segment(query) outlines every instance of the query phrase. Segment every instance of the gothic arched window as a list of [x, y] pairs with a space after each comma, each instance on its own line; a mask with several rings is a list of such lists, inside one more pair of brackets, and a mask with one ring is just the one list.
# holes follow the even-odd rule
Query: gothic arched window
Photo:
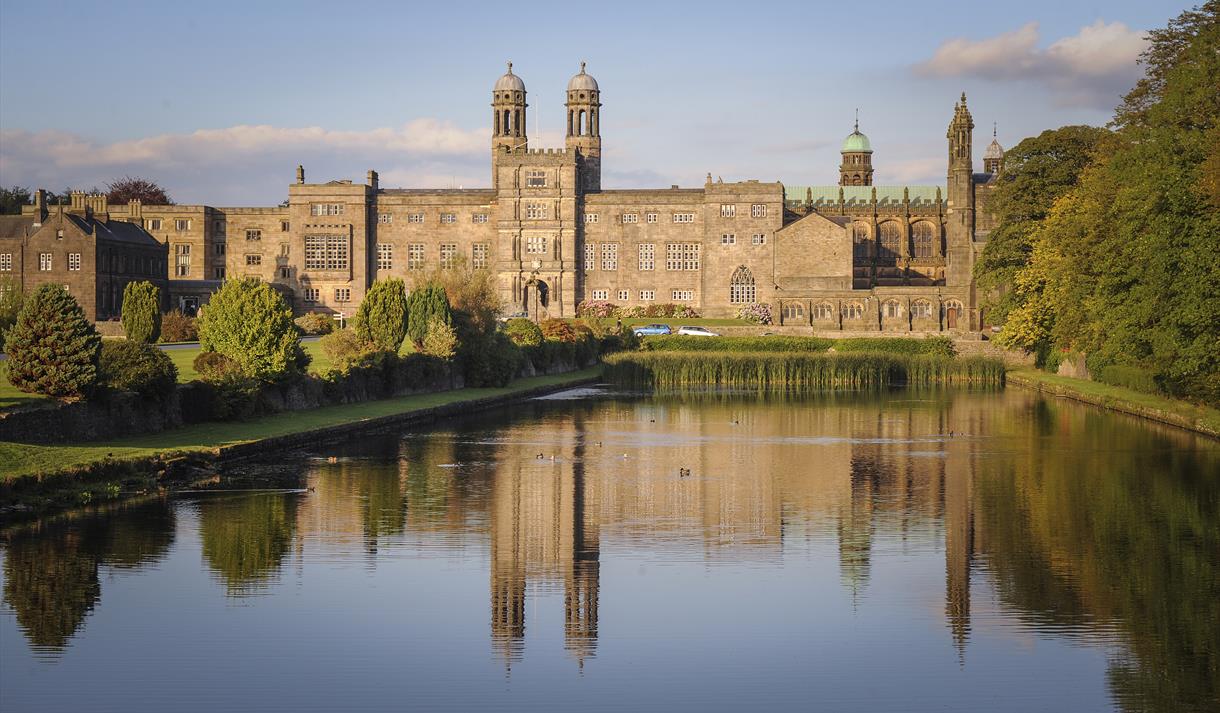
[[864, 314], [863, 306], [858, 302], [850, 302], [843, 307], [843, 315], [845, 319], [862, 319]]
[[934, 229], [932, 223], [925, 221], [916, 222], [912, 227], [913, 256], [917, 258], [929, 258], [934, 256]]
[[803, 319], [804, 315], [804, 309], [802, 303], [792, 302], [783, 304], [782, 313], [784, 321]]
[[822, 321], [828, 321], [834, 319], [834, 309], [832, 305], [828, 303], [820, 303], [813, 308], [813, 318]]
[[730, 304], [748, 304], [756, 302], [756, 290], [754, 278], [748, 267], [739, 266], [734, 272], [730, 280]]
[[932, 310], [932, 306], [929, 301], [920, 299], [913, 302], [911, 306], [911, 316], [915, 319], [930, 319], [933, 317]]
[[853, 255], [857, 262], [869, 259], [872, 255], [872, 241], [869, 226], [863, 223], [852, 223], [853, 250]]
[[891, 299], [884, 302], [882, 306], [882, 312], [884, 317], [889, 318], [898, 318], [902, 317], [902, 307], [899, 301]]
[[880, 224], [880, 244], [879, 257], [883, 259], [889, 260], [898, 259], [901, 255], [901, 231], [897, 223], [890, 221]]

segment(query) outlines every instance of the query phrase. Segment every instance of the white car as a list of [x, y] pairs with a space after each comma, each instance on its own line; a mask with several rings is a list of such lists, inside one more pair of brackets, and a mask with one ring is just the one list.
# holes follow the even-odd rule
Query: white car
[[717, 337], [720, 335], [705, 328], [697, 326], [683, 326], [678, 329], [677, 334], [680, 335], [694, 336]]

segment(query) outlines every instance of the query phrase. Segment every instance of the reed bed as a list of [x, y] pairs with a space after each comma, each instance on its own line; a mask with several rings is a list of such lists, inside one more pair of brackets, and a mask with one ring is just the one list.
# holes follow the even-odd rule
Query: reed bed
[[661, 351], [611, 354], [605, 358], [607, 379], [626, 388], [663, 390], [705, 387], [791, 392], [838, 389], [861, 390], [900, 386], [983, 385], [996, 386], [1004, 384], [1005, 366], [1000, 360], [983, 357], [956, 358], [934, 355], [863, 352], [835, 353], [780, 353], [682, 352]]
[[865, 352], [953, 356], [955, 352], [952, 340], [947, 337], [867, 337], [832, 339], [816, 337], [792, 336], [709, 337], [678, 335], [657, 335], [647, 337], [642, 341], [641, 350], [653, 352], [743, 352], [788, 353]]

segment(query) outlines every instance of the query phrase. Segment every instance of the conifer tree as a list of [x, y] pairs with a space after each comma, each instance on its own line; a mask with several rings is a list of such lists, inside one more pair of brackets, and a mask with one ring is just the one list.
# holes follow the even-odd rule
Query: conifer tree
[[148, 344], [156, 342], [160, 336], [161, 326], [160, 291], [158, 287], [147, 281], [129, 282], [124, 290], [121, 318], [126, 338], [131, 341]]
[[90, 393], [98, 379], [98, 366], [101, 338], [75, 299], [60, 285], [47, 284], [40, 287], [29, 296], [7, 338], [8, 380], [20, 390], [60, 398], [80, 397]]
[[366, 294], [355, 317], [355, 329], [357, 336], [381, 350], [397, 351], [407, 333], [408, 305], [405, 285], [402, 280], [395, 278], [375, 281]]

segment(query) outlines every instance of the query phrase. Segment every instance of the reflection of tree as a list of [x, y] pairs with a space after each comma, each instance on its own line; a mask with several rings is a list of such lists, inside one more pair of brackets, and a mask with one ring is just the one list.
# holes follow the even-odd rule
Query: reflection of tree
[[1202, 710], [1220, 701], [1220, 650], [1216, 647], [1220, 625], [1220, 493], [1220, 458], [1215, 451], [1197, 450], [1191, 440], [1092, 412], [1051, 406], [1051, 418], [1058, 417], [1057, 429], [1047, 430], [1043, 420], [1029, 428], [1032, 447], [979, 482], [983, 495], [978, 516], [986, 521], [989, 559], [1003, 600], [1065, 630], [1084, 619], [1115, 622], [1123, 633], [1130, 653], [1113, 661], [1108, 676], [1116, 699], [1130, 710]]
[[45, 526], [36, 531], [15, 534], [8, 542], [5, 560], [4, 600], [15, 611], [17, 620], [33, 647], [62, 650], [100, 599], [99, 565], [129, 569], [140, 567], [162, 557], [172, 542], [175, 525], [173, 510], [163, 499], [112, 511], [84, 514]]
[[289, 549], [295, 529], [295, 518], [298, 496], [281, 494], [248, 494], [231, 497], [204, 497], [199, 504], [199, 523], [204, 557], [211, 569], [225, 581], [230, 595], [244, 595], [262, 587], [277, 574], [282, 561]]

